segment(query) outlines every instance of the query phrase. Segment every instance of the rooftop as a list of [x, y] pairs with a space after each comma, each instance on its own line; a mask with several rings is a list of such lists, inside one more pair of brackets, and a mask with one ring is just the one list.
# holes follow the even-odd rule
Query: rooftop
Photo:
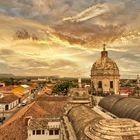
[[140, 121], [140, 99], [133, 98], [121, 96], [119, 95], [110, 95], [112, 96], [108, 96], [104, 98], [99, 102], [99, 106], [100, 106], [104, 109], [110, 112], [120, 118], [128, 118], [133, 119], [139, 121]]
[[11, 85], [13, 86], [6, 86], [0, 87], [0, 91], [3, 92], [11, 91], [15, 86]]
[[14, 87], [11, 91], [12, 92], [15, 94], [24, 94], [27, 90], [27, 88], [20, 86], [16, 86], [18, 87]]
[[[42, 97], [40, 101], [35, 101], [28, 105], [27, 105], [20, 110], [15, 114], [8, 120], [4, 123], [5, 124], [0, 125], [0, 136], [3, 136], [0, 139], [6, 139], [10, 138], [9, 139], [14, 137], [23, 140], [27, 139], [27, 127], [25, 123], [26, 117], [41, 118], [57, 118], [62, 116], [63, 114], [63, 110], [66, 103], [66, 102], [61, 99], [60, 101], [54, 101], [53, 101], [51, 97], [50, 101], [51, 100], [50, 102], [49, 99], [45, 101], [45, 98], [43, 101]], [[48, 96], [47, 98], [49, 98]], [[54, 99], [56, 100], [56, 98]]]
[[91, 124], [91, 122], [95, 119], [99, 119], [103, 118], [103, 117], [94, 111], [89, 107], [84, 105], [79, 105], [77, 106], [72, 108], [68, 113], [68, 115], [67, 115], [71, 123], [76, 135], [78, 140], [89, 140], [86, 135], [84, 134], [84, 130], [87, 125]]
[[94, 121], [89, 125], [85, 128], [85, 134], [92, 140], [139, 140], [140, 138], [140, 123], [137, 122], [133, 120], [127, 119], [102, 119], [100, 120], [96, 120]]
[[50, 122], [57, 122], [61, 120], [57, 118], [56, 119], [42, 118], [33, 118], [29, 120], [29, 122], [28, 129], [32, 129], [30, 130], [37, 129], [47, 129], [48, 127], [48, 122], [52, 121]]
[[7, 104], [8, 102], [8, 104], [14, 101], [19, 99], [17, 96], [11, 93], [12, 94], [8, 93], [10, 94], [4, 94], [2, 98], [0, 98], [0, 104]]

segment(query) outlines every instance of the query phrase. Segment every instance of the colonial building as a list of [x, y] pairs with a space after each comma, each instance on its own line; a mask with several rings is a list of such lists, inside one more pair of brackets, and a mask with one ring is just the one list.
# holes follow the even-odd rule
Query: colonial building
[[[100, 108], [103, 106], [98, 106], [92, 107], [82, 103], [72, 105], [72, 103], [69, 103], [69, 97], [61, 97], [63, 96], [54, 97], [48, 96], [45, 94], [38, 97], [35, 101], [28, 105], [22, 108], [17, 112], [9, 119], [7, 121], [0, 125], [0, 140], [106, 140], [104, 139], [113, 140], [140, 140], [140, 123], [135, 120], [140, 121], [139, 117], [140, 107], [139, 99], [132, 99], [126, 98], [124, 102], [124, 97], [122, 97], [122, 100], [118, 101], [121, 98], [117, 95], [107, 96], [105, 100], [103, 98], [102, 102], [104, 107], [108, 111], [109, 104], [112, 111], [116, 111], [118, 113], [112, 112], [117, 116], [121, 115], [122, 119], [118, 118], [113, 118], [104, 111], [104, 113]], [[129, 119], [123, 119], [128, 117]], [[113, 105], [115, 108], [114, 110]]]
[[101, 51], [101, 56], [93, 65], [91, 69], [91, 81], [92, 93], [99, 95], [102, 94], [118, 94], [119, 92], [119, 81], [120, 77], [119, 70], [117, 65], [113, 60], [108, 57], [108, 53], [105, 48], [105, 45], [104, 48], [102, 52]]
[[60, 119], [58, 118], [31, 118], [28, 122], [28, 139], [26, 140], [60, 140], [61, 138], [60, 133], [61, 135], [60, 130]]
[[0, 96], [0, 111], [4, 111], [9, 110], [14, 108], [18, 105], [20, 100], [19, 101], [19, 97], [11, 93], [7, 94], [6, 93], [4, 94], [1, 93]]
[[35, 101], [21, 108], [19, 111], [12, 115], [12, 117], [2, 124], [0, 124], [0, 140], [39, 140], [37, 139], [41, 140], [45, 139], [46, 140], [62, 140], [60, 139], [61, 131], [61, 120], [60, 120], [63, 115], [64, 106], [67, 104], [68, 97], [64, 97], [60, 96], [61, 97], [50, 96], [50, 97], [45, 94], [40, 96]]

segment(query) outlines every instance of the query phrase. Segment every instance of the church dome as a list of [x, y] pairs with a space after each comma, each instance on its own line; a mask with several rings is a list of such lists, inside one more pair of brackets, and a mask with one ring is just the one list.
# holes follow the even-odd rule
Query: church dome
[[87, 126], [84, 131], [87, 137], [91, 140], [139, 140], [140, 136], [140, 124], [136, 121], [129, 119], [96, 119], [88, 125]]
[[119, 76], [119, 70], [117, 64], [112, 60], [108, 57], [108, 53], [105, 49], [104, 47], [104, 49], [101, 53], [101, 58], [98, 59], [93, 65], [91, 71], [91, 76], [105, 76], [103, 75], [112, 76]]

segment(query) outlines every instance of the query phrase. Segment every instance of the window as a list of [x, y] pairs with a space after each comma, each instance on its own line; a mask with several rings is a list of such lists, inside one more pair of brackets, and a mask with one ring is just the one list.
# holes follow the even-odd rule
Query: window
[[110, 81], [110, 88], [113, 88], [113, 81]]
[[49, 130], [49, 135], [53, 135], [53, 130]]
[[59, 130], [57, 128], [55, 131], [55, 135], [59, 135]]
[[32, 133], [32, 135], [35, 135], [35, 130], [33, 130]]
[[98, 88], [102, 88], [102, 81], [99, 81], [98, 84]]
[[45, 133], [45, 131], [43, 129], [42, 132], [43, 136]]
[[41, 135], [41, 130], [36, 130], [36, 135]]
[[8, 110], [9, 109], [9, 105], [6, 105], [5, 108], [5, 110]]

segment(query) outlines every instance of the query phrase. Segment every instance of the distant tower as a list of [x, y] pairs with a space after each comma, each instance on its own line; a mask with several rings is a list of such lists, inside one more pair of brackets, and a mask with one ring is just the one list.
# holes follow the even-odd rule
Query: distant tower
[[139, 87], [140, 83], [140, 79], [138, 74], [137, 76], [137, 84]]
[[82, 86], [81, 81], [82, 81], [80, 76], [78, 79], [78, 87], [81, 88]]
[[137, 79], [136, 88], [136, 96], [140, 96], [140, 79], [139, 75], [137, 75]]
[[120, 77], [119, 70], [117, 65], [113, 60], [108, 57], [108, 51], [106, 51], [105, 44], [103, 46], [103, 51], [101, 51], [101, 56], [93, 65], [91, 69], [91, 86], [93, 89], [91, 90], [95, 92], [94, 94], [100, 95], [103, 94], [119, 94], [119, 81]]

